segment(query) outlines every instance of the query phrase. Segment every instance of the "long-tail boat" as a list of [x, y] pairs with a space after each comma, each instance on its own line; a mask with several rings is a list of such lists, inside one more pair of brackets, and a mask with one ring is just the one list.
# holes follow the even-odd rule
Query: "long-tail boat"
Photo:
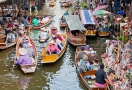
[[[86, 30], [84, 26], [82, 24], [80, 20], [78, 15], [69, 15], [65, 16], [66, 21], [68, 26], [68, 28], [66, 28], [66, 32], [68, 40], [71, 44], [75, 46], [86, 45], [86, 37], [83, 33], [83, 31], [85, 31]], [[78, 33], [78, 35], [74, 35], [76, 34], [77, 31]]]
[[[94, 81], [94, 78], [91, 82], [90, 80], [85, 78], [85, 76], [90, 76], [95, 75], [96, 71], [97, 70], [88, 70], [90, 71], [82, 72], [78, 72], [78, 73], [81, 78], [83, 83], [84, 83], [88, 90], [107, 90], [107, 87], [98, 87], [92, 84], [92, 81]], [[78, 52], [81, 51], [79, 47], [76, 48], [75, 56], [75, 60], [77, 71], [79, 71], [79, 66], [78, 65], [79, 59], [77, 57]], [[86, 46], [84, 46], [85, 51], [86, 50]]]

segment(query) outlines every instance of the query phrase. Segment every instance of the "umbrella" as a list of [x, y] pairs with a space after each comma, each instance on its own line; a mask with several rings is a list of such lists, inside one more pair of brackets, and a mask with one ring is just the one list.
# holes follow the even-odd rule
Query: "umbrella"
[[96, 15], [100, 15], [109, 14], [110, 12], [103, 10], [99, 10], [91, 14]]
[[93, 11], [93, 13], [101, 9], [104, 9], [108, 7], [108, 5], [103, 5], [96, 7]]

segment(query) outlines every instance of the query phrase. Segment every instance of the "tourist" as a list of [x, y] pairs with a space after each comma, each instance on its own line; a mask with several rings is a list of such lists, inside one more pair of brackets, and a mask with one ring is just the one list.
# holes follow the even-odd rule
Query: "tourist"
[[28, 56], [27, 51], [27, 50], [23, 48], [19, 48], [18, 53], [19, 51], [20, 56], [18, 58], [17, 56], [17, 61], [14, 61], [15, 64], [19, 65], [32, 64], [32, 61], [30, 57]]
[[49, 44], [47, 48], [47, 53], [50, 54], [59, 54], [60, 50], [59, 49], [54, 43], [54, 41], [50, 41], [52, 42], [49, 42]]
[[26, 48], [28, 43], [26, 38], [25, 36], [22, 40], [21, 44], [20, 42], [20, 47], [22, 48]]
[[34, 17], [32, 20], [33, 27], [34, 26], [38, 26], [39, 24], [38, 19]]
[[69, 15], [69, 13], [67, 9], [64, 13], [64, 15]]
[[59, 34], [54, 35], [58, 38], [56, 39], [58, 39], [62, 42], [64, 42], [64, 38]]
[[125, 45], [125, 49], [130, 49], [128, 50], [132, 51], [132, 37]]
[[20, 21], [19, 22], [19, 27], [21, 30], [25, 30], [25, 28], [24, 24]]
[[41, 31], [39, 35], [39, 41], [42, 42], [46, 42], [50, 37], [46, 29], [45, 28], [44, 26], [42, 29], [41, 27]]
[[56, 35], [58, 31], [58, 30], [55, 26], [51, 26], [51, 33], [52, 35]]
[[82, 51], [78, 52], [77, 56], [77, 60], [78, 59], [80, 60], [84, 58], [82, 56], [86, 54], [86, 52], [84, 52], [84, 47], [82, 46], [80, 46], [80, 50]]
[[14, 33], [13, 35], [11, 31], [9, 31], [7, 35], [5, 43], [6, 43], [6, 44], [15, 42], [15, 38]]
[[107, 86], [107, 85], [109, 82], [107, 78], [106, 73], [104, 70], [104, 64], [102, 62], [100, 65], [100, 69], [96, 71], [95, 75], [96, 77], [94, 84], [95, 85], [98, 87], [103, 87]]
[[78, 61], [79, 71], [80, 72], [85, 72], [92, 69], [91, 68], [89, 61], [88, 63], [88, 56], [86, 55], [81, 56], [83, 57], [80, 61], [79, 63]]
[[9, 21], [9, 23], [7, 27], [13, 29], [14, 27], [13, 23], [11, 22], [13, 21]]
[[61, 17], [61, 22], [64, 23], [66, 23], [66, 18], [65, 20], [64, 16]]
[[98, 58], [96, 58], [93, 60], [93, 64], [91, 65], [91, 69], [94, 70], [99, 70], [99, 62]]
[[32, 48], [32, 44], [29, 43], [25, 46], [28, 46], [26, 48], [28, 56], [31, 58], [34, 58], [34, 49]]
[[63, 45], [61, 41], [54, 35], [53, 34], [52, 38], [55, 44], [59, 49], [60, 50], [64, 49], [63, 48]]
[[86, 45], [86, 50], [83, 51], [87, 53], [85, 54], [90, 54], [90, 46], [88, 45]]
[[30, 23], [28, 21], [28, 17], [23, 19], [25, 20], [23, 21], [24, 25], [25, 27], [26, 25], [26, 27], [30, 25]]

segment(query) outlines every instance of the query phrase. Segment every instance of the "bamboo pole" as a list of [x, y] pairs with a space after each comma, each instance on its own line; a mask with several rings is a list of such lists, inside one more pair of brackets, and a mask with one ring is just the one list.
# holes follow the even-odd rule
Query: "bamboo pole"
[[31, 15], [31, 0], [30, 1], [30, 17]]

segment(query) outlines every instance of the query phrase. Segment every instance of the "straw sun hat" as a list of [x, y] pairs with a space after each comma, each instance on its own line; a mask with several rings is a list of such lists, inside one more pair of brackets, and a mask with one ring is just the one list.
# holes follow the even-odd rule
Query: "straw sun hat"
[[24, 48], [19, 48], [18, 53], [19, 51], [20, 55], [24, 55], [27, 54], [27, 50]]
[[46, 31], [45, 27], [43, 27], [39, 29], [43, 30], [41, 31]]
[[51, 29], [58, 29], [54, 26], [51, 26]]
[[50, 44], [54, 44], [54, 43], [53, 39], [50, 43], [49, 41]]

